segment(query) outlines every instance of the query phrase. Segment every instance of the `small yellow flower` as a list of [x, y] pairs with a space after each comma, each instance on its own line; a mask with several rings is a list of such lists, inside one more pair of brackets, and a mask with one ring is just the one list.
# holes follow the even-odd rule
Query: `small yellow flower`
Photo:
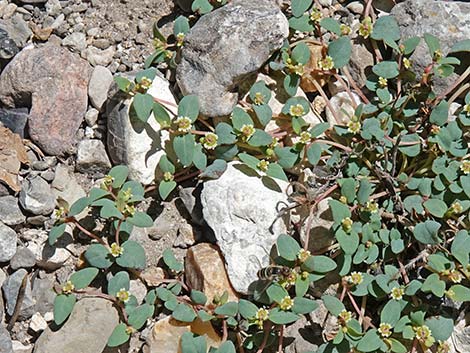
[[264, 308], [261, 308], [256, 312], [255, 317], [255, 318], [259, 320], [264, 321], [268, 320], [269, 316], [269, 311]]
[[392, 333], [392, 327], [390, 324], [386, 323], [381, 323], [378, 329], [378, 331], [381, 335], [384, 338], [388, 338]]
[[305, 144], [309, 143], [311, 139], [311, 134], [309, 132], [305, 131], [303, 131], [300, 135], [300, 143]]
[[301, 104], [298, 104], [290, 106], [289, 110], [289, 114], [294, 117], [299, 117], [305, 115], [305, 111], [303, 106]]
[[149, 89], [152, 83], [152, 80], [146, 77], [143, 77], [139, 83], [140, 87], [146, 91]]
[[449, 299], [454, 300], [455, 296], [455, 292], [451, 289], [447, 290], [444, 293]]
[[291, 58], [288, 58], [286, 61], [286, 66], [289, 71], [296, 74], [300, 76], [302, 76], [304, 72], [304, 65], [300, 63], [298, 63], [294, 65]]
[[279, 304], [281, 310], [285, 310], [283, 311], [289, 310], [291, 309], [294, 303], [293, 299], [289, 296], [285, 296], [281, 301]]
[[133, 196], [131, 188], [126, 189], [128, 190], [123, 191], [122, 197], [123, 199], [123, 201], [128, 202], [126, 201], [130, 200]]
[[62, 288], [62, 292], [65, 294], [71, 294], [75, 288], [73, 283], [69, 280], [64, 284]]
[[440, 60], [443, 56], [443, 54], [441, 50], [439, 49], [435, 51], [434, 54], [433, 59], [436, 61]]
[[124, 214], [127, 216], [133, 216], [135, 213], [135, 206], [133, 205], [125, 205], [124, 210]]
[[154, 48], [156, 49], [160, 49], [164, 48], [165, 44], [166, 43], [163, 43], [160, 39], [156, 38], [153, 41]]
[[177, 46], [180, 47], [182, 46], [184, 41], [185, 35], [184, 33], [178, 33], [176, 36], [176, 38]]
[[130, 297], [130, 293], [124, 288], [122, 288], [117, 292], [116, 297], [117, 299], [125, 303], [129, 301]]
[[443, 341], [439, 341], [436, 353], [449, 353], [450, 351], [450, 346], [447, 342]]
[[126, 329], [126, 333], [129, 335], [131, 335], [137, 331], [131, 326], [127, 326]]
[[363, 282], [363, 276], [361, 273], [357, 272], [352, 272], [351, 275], [345, 277], [348, 284], [354, 286], [358, 285]]
[[463, 110], [462, 111], [466, 114], [464, 115], [470, 116], [470, 104], [466, 104], [463, 106]]
[[462, 280], [462, 275], [458, 270], [454, 269], [452, 270], [451, 270], [448, 276], [449, 279], [454, 283], [460, 283]]
[[352, 228], [353, 222], [350, 217], [347, 217], [343, 219], [341, 223], [342, 225], [343, 230], [348, 233], [350, 232]]
[[297, 255], [298, 260], [302, 263], [306, 261], [311, 255], [310, 250], [300, 249]]
[[170, 172], [165, 172], [163, 175], [163, 177], [164, 181], [168, 182], [173, 180], [174, 179], [174, 175]]
[[317, 8], [313, 8], [311, 13], [310, 14], [310, 20], [313, 22], [319, 22], [323, 17], [323, 16], [322, 12], [318, 9]]
[[112, 243], [111, 246], [111, 253], [113, 257], [118, 257], [123, 254], [124, 250], [123, 248], [116, 243]]
[[310, 274], [306, 271], [304, 271], [301, 273], [301, 277], [304, 281], [305, 280], [310, 277], [309, 276]]
[[270, 163], [268, 162], [270, 161], [267, 161], [263, 159], [263, 160], [260, 161], [257, 165], [257, 166], [261, 171], [266, 172], [268, 169]]
[[460, 166], [460, 170], [465, 174], [469, 174], [470, 172], [470, 161], [468, 160], [464, 160], [466, 161], [462, 161]]
[[403, 297], [404, 293], [404, 289], [401, 287], [393, 287], [391, 291], [391, 298], [395, 300], [401, 300]]
[[350, 120], [347, 125], [348, 127], [348, 131], [355, 134], [359, 133], [361, 129], [361, 124], [359, 121], [355, 120]]
[[192, 122], [190, 118], [188, 117], [181, 116], [177, 118], [175, 122], [179, 131], [185, 133], [191, 132], [190, 131], [192, 126]]
[[286, 285], [289, 286], [293, 286], [295, 284], [297, 277], [297, 272], [293, 271], [291, 271], [287, 278], [285, 280]]
[[461, 202], [455, 201], [450, 207], [450, 211], [454, 214], [459, 214], [463, 212], [463, 206], [459, 203]]
[[215, 133], [209, 132], [200, 140], [204, 147], [205, 148], [209, 150], [215, 149], [217, 146], [218, 137]]
[[366, 210], [371, 213], [377, 213], [379, 209], [379, 207], [378, 203], [373, 200], [371, 200], [366, 203]]
[[332, 57], [331, 56], [327, 56], [324, 58], [319, 60], [318, 63], [318, 67], [322, 70], [326, 71], [331, 70], [334, 68], [334, 62]]
[[371, 18], [368, 15], [361, 23], [359, 27], [359, 35], [363, 37], [364, 38], [368, 38], [372, 32], [373, 27]]
[[339, 201], [344, 204], [347, 204], [347, 200], [346, 196], [342, 195], [341, 197], [340, 195]]
[[388, 80], [387, 79], [383, 77], [379, 77], [378, 80], [379, 85], [382, 89], [383, 88], [387, 87], [388, 83]]
[[55, 210], [55, 217], [58, 218], [62, 218], [62, 216], [66, 215], [67, 212], [64, 207], [59, 207], [59, 208]]
[[255, 93], [254, 104], [257, 105], [261, 105], [265, 103], [264, 100], [265, 98], [261, 92], [257, 92]]
[[251, 124], [244, 124], [241, 128], [240, 130], [245, 139], [249, 139], [255, 132], [255, 129], [253, 125]]
[[432, 336], [431, 330], [430, 330], [428, 326], [424, 325], [417, 327], [412, 328], [415, 332], [415, 336], [418, 341], [423, 344], [427, 347], [431, 347], [434, 344], [435, 340]]
[[435, 135], [439, 134], [439, 133], [441, 129], [440, 127], [436, 125], [432, 125], [430, 130], [433, 135]]
[[412, 61], [405, 57], [404, 59], [403, 57], [403, 65], [405, 69], [410, 69], [412, 64]]
[[108, 190], [110, 186], [111, 186], [114, 181], [114, 178], [112, 176], [108, 175], [106, 175], [103, 179], [102, 183], [101, 184], [101, 188], [105, 190]]
[[344, 35], [349, 35], [351, 32], [352, 31], [350, 26], [349, 26], [345, 24], [341, 24], [340, 26], [341, 34]]
[[352, 314], [351, 312], [346, 310], [347, 309], [343, 309], [340, 313], [338, 317], [339, 321], [341, 326], [345, 326], [352, 318]]

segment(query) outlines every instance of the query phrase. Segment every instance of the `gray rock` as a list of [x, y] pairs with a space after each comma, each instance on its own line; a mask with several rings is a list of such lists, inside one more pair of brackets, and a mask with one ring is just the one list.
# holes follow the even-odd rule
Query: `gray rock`
[[270, 261], [269, 254], [272, 246], [276, 241], [279, 235], [286, 232], [286, 220], [278, 216], [279, 208], [288, 204], [286, 193], [287, 183], [276, 180], [277, 184], [266, 186], [259, 177], [253, 176], [253, 172], [247, 167], [240, 164], [230, 163], [224, 174], [218, 179], [205, 182], [201, 195], [204, 218], [213, 231], [226, 262], [228, 275], [234, 289], [240, 293], [248, 294], [250, 284], [258, 279], [257, 272], [260, 268], [269, 265]]
[[74, 51], [80, 52], [85, 49], [87, 45], [86, 41], [86, 37], [84, 33], [77, 32], [73, 32], [62, 40], [62, 45], [67, 47], [73, 50]]
[[59, 0], [48, 0], [46, 4], [45, 3], [45, 8], [48, 15], [52, 16], [56, 17], [55, 16], [59, 15], [62, 9], [62, 7]]
[[253, 74], [263, 65], [273, 52], [281, 47], [289, 32], [289, 26], [287, 20], [280, 10], [271, 0], [260, 0], [255, 2], [251, 0], [236, 0], [202, 17], [190, 31], [186, 37], [181, 62], [177, 69], [177, 82], [184, 95], [191, 94], [198, 95], [201, 107], [201, 113], [208, 116], [220, 116], [230, 114], [238, 99], [237, 86], [251, 74]]
[[66, 165], [60, 164], [56, 167], [55, 177], [52, 183], [52, 191], [56, 200], [59, 196], [60, 197], [67, 201], [71, 205], [80, 198], [86, 196], [86, 194], [82, 187], [77, 181], [74, 175], [70, 173]]
[[[441, 47], [443, 54], [446, 55], [454, 43], [458, 41], [470, 38], [470, 3], [457, 1], [453, 2], [441, 1], [413, 0], [408, 0], [398, 4], [392, 9], [391, 13], [397, 20], [399, 24], [402, 38], [409, 38], [415, 36], [422, 36], [426, 33], [432, 34], [440, 39]], [[413, 68], [419, 73], [428, 65], [433, 61], [426, 45], [423, 39], [411, 57], [413, 64]], [[435, 91], [439, 93], [443, 92], [448, 85], [455, 80], [456, 74], [444, 79], [439, 79], [435, 80]]]
[[16, 270], [22, 268], [32, 268], [36, 263], [36, 258], [32, 251], [27, 248], [23, 247], [21, 247], [17, 249], [16, 253], [10, 261], [10, 267], [14, 270]]
[[14, 255], [16, 251], [17, 245], [17, 235], [15, 231], [9, 227], [4, 224], [0, 220], [0, 262], [5, 262], [10, 260]]
[[0, 352], [5, 353], [14, 353], [13, 350], [12, 341], [10, 335], [10, 334], [3, 325], [3, 324], [0, 323]]
[[98, 140], [82, 140], [78, 146], [77, 160], [76, 169], [81, 172], [86, 173], [86, 172], [95, 173], [105, 173], [111, 168], [111, 164], [106, 152], [105, 147], [102, 141]]
[[55, 209], [55, 199], [47, 182], [39, 176], [32, 176], [23, 181], [19, 199], [21, 206], [26, 210], [36, 215], [48, 215]]
[[354, 39], [352, 48], [351, 57], [347, 67], [350, 73], [352, 78], [357, 85], [362, 88], [366, 84], [367, 77], [370, 73], [371, 69], [374, 64], [374, 58], [372, 50], [368, 50], [366, 46], [366, 42], [359, 37]]
[[98, 110], [94, 108], [90, 108], [87, 112], [85, 116], [85, 120], [88, 125], [88, 126], [92, 127], [96, 124], [98, 120], [99, 112]]
[[[28, 109], [26, 108], [10, 109], [6, 109], [0, 108], [0, 123], [1, 123], [15, 133], [19, 134], [23, 139], [24, 137], [25, 129], [28, 118]], [[1, 34], [1, 29], [0, 32]]]
[[[164, 148], [165, 142], [169, 140], [169, 136], [167, 131], [161, 131], [160, 126], [155, 119], [151, 116], [146, 123], [129, 116], [129, 108], [132, 101], [128, 100], [123, 101], [123, 95], [117, 91], [115, 84], [110, 92], [111, 98], [107, 106], [108, 128], [107, 145], [111, 159], [114, 164], [126, 164], [129, 168], [130, 178], [147, 185], [153, 182], [155, 178], [155, 170], [162, 155], [165, 155]], [[169, 82], [160, 76], [156, 76], [148, 92], [152, 96], [176, 105], [175, 100], [169, 86]], [[172, 106], [167, 106], [174, 114], [178, 111]]]
[[[22, 284], [24, 277], [28, 275], [27, 271], [24, 269], [20, 269], [15, 272], [7, 278], [2, 287], [4, 295], [6, 302], [6, 307], [8, 315], [12, 315], [14, 311], [20, 288]], [[18, 316], [19, 320], [24, 320], [29, 318], [35, 313], [34, 308], [35, 302], [32, 296], [31, 283], [28, 277], [26, 283], [23, 300], [20, 311]]]
[[106, 346], [106, 342], [117, 324], [119, 323], [119, 317], [117, 312], [110, 301], [99, 298], [84, 298], [77, 302], [71, 315], [67, 321], [60, 330], [53, 332], [49, 327], [44, 331], [36, 342], [35, 346], [34, 353], [77, 353], [77, 347], [80, 347], [80, 353], [101, 353]]
[[101, 65], [102, 66], [106, 66], [110, 64], [113, 58], [115, 51], [114, 47], [110, 47], [104, 50], [99, 49], [91, 46], [83, 50], [81, 54], [83, 58], [87, 59], [89, 63], [93, 66]]
[[37, 278], [34, 282], [33, 290], [32, 291], [32, 295], [36, 303], [34, 311], [44, 315], [49, 312], [53, 312], [53, 305], [56, 295], [53, 289], [55, 279], [53, 274], [49, 274], [44, 278]]
[[24, 222], [26, 218], [21, 211], [19, 207], [17, 198], [10, 196], [4, 196], [0, 198], [0, 220], [5, 224], [11, 226], [20, 224]]
[[0, 59], [10, 59], [20, 51], [26, 44], [28, 39], [31, 37], [32, 33], [28, 25], [20, 14], [13, 17], [6, 20], [0, 20]]
[[98, 110], [102, 110], [104, 104], [107, 98], [108, 92], [111, 85], [113, 81], [113, 76], [111, 72], [105, 67], [99, 65], [94, 68], [91, 76], [88, 88], [88, 93], [90, 100], [91, 104]]

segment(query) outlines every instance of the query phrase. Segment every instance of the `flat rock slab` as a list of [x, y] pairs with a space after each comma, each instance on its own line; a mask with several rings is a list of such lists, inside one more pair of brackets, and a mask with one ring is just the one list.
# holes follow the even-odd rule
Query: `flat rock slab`
[[117, 311], [113, 307], [112, 302], [99, 298], [84, 298], [77, 302], [71, 315], [63, 326], [58, 331], [54, 332], [49, 328], [44, 331], [36, 342], [34, 353], [101, 353], [106, 346], [107, 341], [112, 332], [119, 322], [119, 317]]
[[256, 72], [267, 60], [275, 50], [280, 49], [289, 32], [288, 21], [274, 2], [269, 0], [236, 0], [202, 17], [186, 36], [180, 64], [177, 68], [177, 82], [184, 95], [194, 94], [199, 97], [202, 114], [213, 117], [227, 115], [231, 113], [238, 100], [237, 87], [247, 76]]
[[205, 182], [201, 195], [204, 218], [213, 231], [226, 262], [228, 275], [233, 287], [237, 292], [245, 294], [249, 292], [249, 286], [258, 279], [257, 270], [270, 264], [269, 254], [279, 235], [286, 232], [286, 220], [278, 216], [279, 210], [288, 205], [286, 193], [287, 183], [278, 180], [278, 192], [272, 188], [267, 188], [260, 177], [250, 176], [236, 168], [248, 168], [247, 172], [250, 173], [250, 169], [244, 165], [231, 163], [225, 172], [219, 179]]
[[90, 68], [87, 62], [64, 48], [53, 45], [47, 45], [36, 48], [27, 47], [20, 52], [6, 67], [0, 76], [0, 103], [10, 108], [30, 107], [30, 111], [28, 123], [30, 138], [46, 153], [52, 155], [61, 155], [71, 151], [71, 148], [75, 141], [75, 136], [87, 110], [88, 95], [87, 94]]

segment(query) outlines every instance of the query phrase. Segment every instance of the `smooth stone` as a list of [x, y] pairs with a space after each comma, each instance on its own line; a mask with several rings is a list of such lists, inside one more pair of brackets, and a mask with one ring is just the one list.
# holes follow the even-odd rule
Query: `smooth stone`
[[87, 59], [89, 63], [93, 66], [101, 65], [102, 66], [106, 66], [110, 64], [113, 59], [114, 53], [115, 55], [115, 50], [112, 46], [104, 50], [99, 49], [95, 47], [90, 46], [81, 52], [81, 56], [86, 59]]
[[0, 221], [0, 263], [9, 261], [15, 255], [17, 248], [17, 235], [15, 231]]
[[88, 88], [88, 93], [91, 103], [97, 110], [101, 111], [107, 99], [108, 92], [110, 87], [113, 82], [113, 76], [111, 72], [105, 67], [98, 65], [93, 70], [90, 80]]
[[[2, 287], [5, 299], [6, 299], [6, 310], [7, 314], [11, 316], [14, 312], [19, 291], [23, 280], [25, 276], [28, 276], [28, 272], [24, 269], [19, 269], [8, 277], [4, 283]], [[34, 314], [34, 310], [35, 302], [32, 296], [31, 283], [29, 279], [26, 279], [26, 285], [24, 293], [23, 301], [19, 313], [18, 320], [24, 320], [30, 318]]]
[[21, 247], [17, 249], [16, 253], [10, 261], [10, 267], [14, 270], [16, 270], [22, 268], [31, 268], [35, 266], [36, 262], [36, 258], [32, 251], [27, 248], [23, 247]]
[[257, 273], [259, 269], [270, 264], [270, 250], [280, 234], [286, 233], [287, 227], [287, 217], [279, 217], [279, 205], [289, 205], [285, 192], [288, 186], [286, 182], [277, 180], [267, 186], [263, 182], [258, 176], [253, 176], [253, 171], [244, 165], [231, 162], [220, 179], [205, 181], [201, 195], [204, 219], [214, 232], [218, 244], [225, 259], [228, 276], [233, 287], [238, 293], [246, 294], [250, 292], [249, 286], [258, 279]]
[[29, 114], [27, 108], [7, 109], [0, 108], [0, 121], [4, 126], [8, 128], [13, 132], [20, 135], [22, 139], [25, 135], [25, 129]]
[[347, 69], [348, 69], [352, 78], [358, 87], [362, 88], [366, 84], [367, 76], [370, 75], [371, 69], [374, 64], [375, 64], [374, 59], [373, 51], [368, 49], [366, 45], [366, 41], [358, 37], [354, 39], [353, 38], [353, 42], [350, 60], [347, 65]]
[[62, 40], [62, 45], [71, 49], [74, 51], [79, 52], [86, 49], [87, 45], [86, 40], [86, 35], [83, 33], [77, 32], [73, 32]]
[[[340, 125], [347, 125], [353, 115], [355, 110], [353, 102], [348, 92], [343, 92], [338, 93], [330, 99], [330, 102], [332, 107], [336, 113], [339, 120], [340, 121], [336, 121], [335, 117], [331, 110], [327, 106], [326, 111], [326, 115], [327, 119], [331, 126], [339, 124]], [[356, 93], [352, 92], [352, 95], [354, 99], [354, 103], [357, 105], [361, 103], [360, 99]]]
[[92, 127], [97, 123], [99, 115], [99, 111], [98, 110], [94, 108], [90, 108], [85, 115], [85, 120], [88, 125], [88, 126]]
[[105, 147], [102, 141], [98, 140], [82, 140], [78, 146], [77, 160], [76, 169], [83, 173], [105, 173], [111, 168], [111, 164], [106, 152]]
[[73, 173], [70, 173], [68, 167], [63, 164], [59, 164], [56, 168], [55, 173], [55, 177], [52, 183], [52, 192], [56, 200], [59, 196], [60, 197], [68, 202], [70, 206], [76, 201], [80, 198], [85, 197], [86, 194], [83, 188], [78, 182]]
[[0, 323], [0, 352], [5, 353], [17, 353], [13, 351], [13, 347], [11, 338], [10, 334], [3, 325], [3, 324]]
[[53, 332], [49, 327], [44, 331], [35, 343], [34, 353], [76, 353], [79, 346], [80, 353], [100, 353], [105, 349], [107, 340], [119, 322], [119, 316], [117, 311], [113, 306], [112, 302], [101, 298], [83, 298], [76, 303], [73, 311], [68, 319], [60, 330]]
[[20, 51], [26, 44], [32, 33], [28, 25], [20, 14], [16, 15], [6, 20], [0, 20], [0, 59], [10, 59]]
[[29, 177], [23, 181], [19, 199], [20, 204], [25, 210], [37, 215], [49, 215], [55, 209], [55, 199], [47, 182], [39, 176], [32, 176], [34, 177]]
[[18, 199], [12, 196], [2, 196], [0, 199], [0, 221], [9, 226], [19, 225], [24, 222], [26, 218], [21, 211], [18, 204]]

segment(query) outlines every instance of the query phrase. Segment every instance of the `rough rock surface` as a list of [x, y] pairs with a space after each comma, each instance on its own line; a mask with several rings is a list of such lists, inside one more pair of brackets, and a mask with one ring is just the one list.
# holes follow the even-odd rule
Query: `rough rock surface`
[[253, 1], [249, 0], [234, 0], [229, 4], [214, 11], [202, 17], [186, 36], [181, 63], [177, 69], [177, 82], [184, 95], [194, 94], [199, 97], [201, 108], [201, 113], [208, 116], [221, 116], [230, 114], [238, 99], [237, 86], [249, 75], [254, 73], [263, 65], [273, 52], [281, 47], [289, 32], [289, 28], [287, 20], [280, 10], [272, 1], [266, 0]]
[[270, 263], [269, 254], [272, 246], [276, 241], [279, 235], [286, 232], [285, 220], [278, 216], [278, 211], [288, 204], [285, 192], [288, 183], [277, 181], [278, 192], [264, 185], [262, 179], [256, 176], [250, 176], [244, 173], [251, 173], [248, 167], [238, 164], [230, 163], [226, 171], [219, 179], [206, 182], [201, 193], [201, 199], [204, 217], [208, 224], [213, 230], [219, 246], [225, 258], [229, 278], [235, 290], [240, 293], [247, 293], [249, 285], [257, 279], [257, 271]]
[[21, 211], [18, 204], [18, 200], [14, 197], [10, 195], [6, 196], [0, 197], [0, 220], [5, 224], [11, 226], [20, 224], [24, 222], [26, 218]]
[[6, 20], [0, 20], [0, 59], [10, 59], [19, 52], [19, 50], [25, 46], [27, 41], [32, 34], [32, 33], [28, 25], [24, 20], [21, 15], [18, 14], [13, 17]]
[[[28, 274], [25, 269], [20, 269], [10, 275], [4, 283], [2, 287], [4, 295], [6, 302], [6, 311], [8, 315], [12, 315], [15, 309], [16, 304], [19, 292], [22, 285], [22, 281]], [[18, 318], [22, 320], [26, 319], [30, 317], [34, 314], [34, 308], [35, 302], [32, 296], [31, 285], [30, 279], [26, 278], [26, 285], [25, 285], [23, 301], [21, 307]]]
[[2, 324], [0, 324], [0, 352], [5, 353], [13, 353], [12, 341], [11, 340], [10, 334]]
[[75, 135], [82, 121], [87, 109], [87, 91], [89, 76], [89, 66], [86, 61], [71, 53], [67, 49], [52, 45], [35, 48], [26, 47], [9, 63], [0, 76], [0, 102], [8, 107], [31, 107], [28, 124], [30, 137], [46, 154], [59, 155], [69, 151], [75, 139]]
[[88, 89], [88, 93], [91, 103], [96, 109], [101, 110], [107, 98], [108, 91], [113, 81], [113, 77], [111, 72], [106, 67], [100, 66], [96, 66], [93, 70], [90, 80]]
[[59, 164], [56, 168], [55, 173], [55, 177], [52, 183], [52, 190], [55, 200], [58, 196], [65, 200], [71, 205], [80, 198], [86, 196], [85, 192], [82, 187], [77, 181], [74, 175], [70, 173], [67, 167], [63, 164]]
[[[391, 13], [397, 20], [399, 24], [402, 37], [406, 39], [415, 36], [421, 37], [426, 33], [432, 34], [440, 39], [441, 46], [443, 54], [446, 55], [454, 43], [458, 41], [470, 38], [470, 27], [468, 24], [470, 20], [470, 3], [458, 1], [438, 1], [416, 0], [408, 0], [398, 4], [392, 9]], [[414, 64], [413, 66], [418, 72], [422, 70], [433, 61], [424, 40], [421, 41], [411, 58]], [[455, 77], [451, 76], [450, 78], [436, 80], [435, 88], [438, 93], [442, 92]]]
[[84, 298], [77, 302], [71, 315], [59, 331], [53, 332], [49, 327], [43, 332], [36, 343], [34, 353], [76, 353], [79, 346], [80, 353], [101, 353], [105, 347], [108, 339], [115, 327], [119, 321], [119, 317], [117, 312], [110, 301], [99, 298]]
[[16, 251], [17, 243], [17, 236], [15, 231], [0, 221], [0, 262], [5, 262], [10, 260], [14, 255]]
[[[169, 137], [167, 131], [160, 131], [160, 126], [154, 117], [150, 115], [147, 125], [136, 118], [129, 117], [129, 108], [132, 100], [122, 101], [122, 96], [118, 92], [109, 103], [107, 108], [108, 124], [108, 134], [107, 143], [110, 156], [114, 164], [126, 164], [129, 168], [129, 177], [146, 185], [152, 183], [155, 177], [155, 170], [161, 156], [165, 154], [163, 147]], [[168, 81], [157, 75], [153, 81], [148, 93], [157, 98], [176, 104], [174, 97], [170, 90]], [[169, 106], [170, 110], [176, 113], [176, 108]]]
[[226, 290], [228, 293], [228, 301], [237, 301], [238, 297], [231, 285], [227, 276], [222, 256], [216, 246], [206, 243], [200, 243], [190, 248], [187, 253], [185, 260], [185, 277], [191, 288], [198, 290], [203, 291], [208, 299], [211, 303], [215, 296], [221, 296]]
[[81, 140], [78, 146], [77, 159], [77, 163], [76, 167], [78, 171], [82, 172], [95, 173], [105, 173], [111, 168], [111, 164], [107, 155], [103, 142], [99, 140]]
[[36, 215], [48, 215], [55, 209], [55, 200], [48, 183], [44, 179], [39, 176], [33, 176], [27, 179], [23, 182], [19, 200], [22, 207], [26, 210]]

